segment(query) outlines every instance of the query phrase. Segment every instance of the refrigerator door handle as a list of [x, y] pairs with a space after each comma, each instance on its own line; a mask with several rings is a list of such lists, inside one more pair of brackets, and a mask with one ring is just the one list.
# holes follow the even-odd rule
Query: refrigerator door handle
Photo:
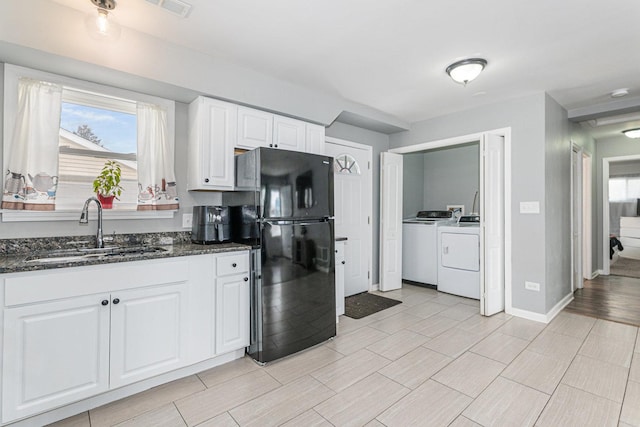
[[328, 219], [324, 219], [312, 222], [290, 220], [262, 220], [261, 223], [266, 224], [270, 226], [291, 225], [309, 226], [325, 222], [328, 222]]

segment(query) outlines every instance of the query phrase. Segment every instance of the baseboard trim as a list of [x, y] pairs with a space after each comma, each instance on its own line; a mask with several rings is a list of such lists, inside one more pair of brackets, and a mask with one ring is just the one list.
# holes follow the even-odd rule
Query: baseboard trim
[[595, 274], [593, 278], [594, 278], [600, 275], [604, 275], [604, 271], [603, 269], [599, 269], [597, 270], [596, 270]]
[[548, 323], [546, 319], [546, 315], [525, 310], [518, 309], [512, 307], [507, 314], [517, 317], [523, 318], [525, 319], [543, 323]]
[[548, 312], [546, 316], [548, 320], [547, 321], [546, 323], [550, 322], [554, 318], [561, 312], [563, 308], [567, 306], [574, 299], [573, 294], [574, 293], [570, 293], [567, 295], [561, 300]]
[[574, 299], [573, 294], [568, 294], [559, 302], [546, 314], [542, 314], [520, 309], [514, 308], [512, 307], [507, 314], [533, 321], [544, 323], [548, 323], [556, 317], [562, 310], [565, 307]]
[[379, 291], [379, 284], [375, 283], [377, 284], [373, 284], [371, 285], [371, 289], [372, 293], [374, 291]]

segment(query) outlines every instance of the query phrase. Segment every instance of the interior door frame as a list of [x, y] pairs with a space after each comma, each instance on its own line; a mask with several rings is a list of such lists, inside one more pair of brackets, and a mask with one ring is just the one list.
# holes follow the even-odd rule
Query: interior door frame
[[373, 264], [373, 180], [373, 173], [372, 169], [373, 159], [373, 147], [368, 145], [363, 144], [338, 138], [325, 136], [325, 143], [330, 143], [366, 151], [368, 155], [367, 176], [365, 184], [368, 197], [368, 201], [365, 205], [367, 212], [366, 212], [369, 219], [369, 231], [366, 235], [366, 241], [363, 243], [367, 244], [370, 249], [367, 253], [368, 255], [367, 259], [368, 283], [369, 292], [374, 291], [372, 282], [373, 278], [372, 270]]
[[590, 280], [594, 278], [593, 263], [593, 236], [592, 232], [593, 222], [592, 214], [593, 204], [592, 185], [593, 181], [592, 172], [592, 156], [584, 150], [582, 155], [583, 187], [582, 189], [583, 193], [582, 199], [583, 211], [583, 243], [583, 279]]
[[[438, 140], [407, 146], [390, 149], [389, 152], [400, 154], [407, 154], [432, 149], [456, 146], [473, 142], [481, 141], [484, 135], [495, 135], [504, 137], [504, 181], [503, 185], [504, 195], [504, 271], [505, 293], [505, 314], [512, 314], [512, 240], [511, 225], [512, 221], [511, 202], [511, 128], [507, 127], [476, 133]], [[481, 246], [484, 247], [485, 243], [481, 235]]]
[[636, 160], [640, 160], [640, 155], [625, 155], [627, 156], [606, 157], [602, 159], [602, 179], [601, 183], [602, 187], [602, 240], [602, 248], [601, 257], [603, 264], [601, 274], [606, 275], [610, 275], [609, 254], [609, 245], [608, 243], [610, 231], [609, 222], [610, 218], [609, 211], [609, 206], [608, 202], [609, 198], [608, 182], [609, 178], [609, 164], [622, 161]]
[[[583, 259], [583, 221], [584, 215], [583, 194], [582, 187], [584, 182], [583, 169], [583, 148], [571, 141], [571, 149], [570, 168], [571, 172], [570, 177], [570, 215], [571, 261], [571, 292], [583, 288], [582, 281], [576, 284], [576, 267], [579, 262], [580, 277], [584, 277], [583, 266], [584, 266]], [[574, 238], [577, 232], [577, 242]]]

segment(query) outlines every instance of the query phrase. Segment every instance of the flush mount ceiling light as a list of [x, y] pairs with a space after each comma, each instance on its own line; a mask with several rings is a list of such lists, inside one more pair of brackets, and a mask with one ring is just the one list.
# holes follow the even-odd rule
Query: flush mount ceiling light
[[121, 29], [119, 24], [114, 20], [112, 16], [109, 16], [109, 12], [114, 10], [116, 6], [116, 0], [90, 0], [97, 8], [97, 13], [90, 13], [85, 20], [85, 24], [89, 32], [94, 38], [104, 40], [114, 40], [119, 37]]
[[622, 89], [618, 89], [611, 92], [610, 95], [611, 98], [620, 98], [628, 95], [629, 93], [629, 89], [627, 88], [620, 88]]
[[640, 138], [640, 128], [635, 128], [633, 129], [629, 129], [622, 132], [626, 136], [630, 138], [634, 138], [635, 139]]
[[487, 60], [480, 58], [469, 58], [453, 63], [446, 68], [446, 73], [456, 82], [465, 85], [476, 78], [487, 65]]

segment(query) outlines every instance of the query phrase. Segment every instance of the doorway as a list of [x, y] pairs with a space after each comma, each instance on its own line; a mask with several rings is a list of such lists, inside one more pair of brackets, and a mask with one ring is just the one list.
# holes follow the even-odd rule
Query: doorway
[[602, 210], [603, 224], [601, 257], [603, 265], [602, 274], [640, 278], [640, 219], [638, 215], [640, 192], [635, 189], [640, 186], [640, 155], [635, 155], [603, 158], [602, 173]]
[[336, 237], [346, 237], [345, 246], [345, 297], [371, 290], [372, 240], [372, 173], [371, 169], [372, 159], [372, 147], [331, 137], [326, 137], [325, 154], [334, 157], [334, 195], [335, 233]]
[[504, 310], [509, 314], [511, 310], [511, 237], [510, 233], [511, 215], [510, 210], [504, 207], [510, 206], [510, 180], [511, 174], [510, 157], [510, 128], [497, 130], [398, 148], [382, 154], [381, 161], [381, 234], [380, 289], [384, 291], [401, 288], [402, 232], [402, 178], [403, 172], [402, 155], [422, 151], [467, 144], [480, 141], [480, 236], [480, 314], [491, 315]]

